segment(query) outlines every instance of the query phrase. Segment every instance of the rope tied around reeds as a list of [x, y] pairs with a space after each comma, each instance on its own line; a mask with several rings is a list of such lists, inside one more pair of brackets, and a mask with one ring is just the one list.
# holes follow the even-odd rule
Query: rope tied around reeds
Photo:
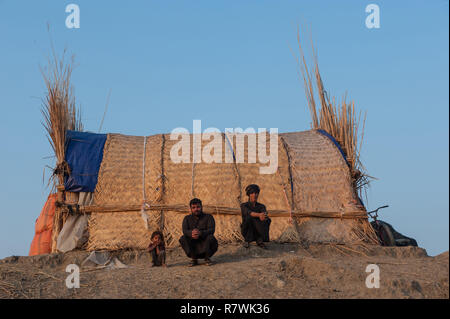
[[[161, 135], [161, 156], [160, 161], [161, 173], [157, 176], [155, 181], [156, 185], [155, 189], [157, 193], [154, 199], [154, 203], [149, 203], [147, 198], [146, 187], [146, 174], [148, 169], [146, 165], [147, 158], [146, 157], [148, 146], [150, 142], [148, 137], [144, 137], [144, 142], [142, 160], [143, 161], [142, 168], [142, 190], [143, 202], [141, 210], [141, 216], [144, 221], [145, 226], [148, 231], [151, 224], [159, 230], [164, 230], [163, 218], [163, 210], [153, 209], [153, 206], [161, 203], [163, 199], [165, 178], [164, 174], [163, 163], [164, 162], [163, 157], [165, 139], [164, 135]], [[147, 210], [154, 211], [151, 215], [148, 214]]]
[[[346, 212], [338, 211], [340, 212], [322, 211], [306, 211], [275, 209], [267, 210], [269, 215], [273, 217], [309, 217], [324, 218], [347, 219], [361, 219], [368, 220], [367, 214], [363, 211]], [[98, 206], [94, 205], [92, 206], [85, 206], [79, 209], [81, 213], [113, 213], [117, 212], [124, 213], [130, 213], [139, 212], [141, 205], [112, 206]], [[170, 211], [184, 214], [186, 213], [190, 213], [190, 209], [189, 205], [183, 204], [154, 204], [147, 207], [147, 210], [154, 211]], [[203, 205], [204, 212], [213, 213], [217, 213], [221, 215], [235, 215], [240, 216], [241, 212], [240, 208], [214, 205]]]
[[287, 191], [286, 193], [286, 188], [282, 180], [281, 175], [279, 170], [279, 166], [277, 169], [277, 173], [279, 177], [283, 187], [283, 191], [285, 199], [287, 205], [290, 209], [290, 223], [294, 224], [294, 220], [292, 214], [292, 213], [294, 209], [294, 199], [293, 201], [294, 193], [294, 188], [292, 174], [290, 156], [286, 143], [282, 137], [280, 137], [281, 144], [282, 144], [287, 156], [288, 162], [288, 166], [289, 178], [291, 189], [291, 201], [288, 200]]
[[230, 141], [226, 133], [222, 133], [224, 137], [225, 141], [226, 140], [230, 150], [231, 150], [233, 157], [233, 165], [235, 173], [237, 178], [239, 191], [239, 198], [238, 196], [239, 207], [242, 203], [242, 189], [241, 176], [237, 165], [236, 158], [232, 143]]
[[144, 139], [143, 152], [142, 177], [142, 194], [143, 198], [141, 212], [141, 216], [144, 222], [145, 228], [148, 229], [148, 220], [149, 216], [146, 212], [146, 207], [150, 207], [150, 205], [146, 202], [145, 181], [145, 166], [146, 152], [147, 138], [145, 135]]
[[[166, 177], [164, 171], [164, 152], [166, 140], [164, 133], [161, 136], [161, 150], [160, 155], [161, 153], [160, 162], [161, 173], [160, 176], [160, 181], [161, 183], [158, 190], [159, 190], [159, 196], [157, 197], [157, 201], [158, 203], [162, 203], [164, 199], [165, 185]], [[160, 210], [159, 220], [158, 222], [159, 230], [163, 231], [164, 227], [164, 211]]]
[[57, 164], [53, 171], [53, 176], [68, 176], [71, 174], [71, 170], [69, 164], [66, 162], [68, 161], [63, 160], [63, 161]]
[[195, 163], [194, 161], [192, 165], [191, 178], [191, 198], [195, 198], [194, 185], [194, 179], [195, 175], [194, 177], [195, 171]]
[[144, 139], [143, 156], [143, 168], [142, 172], [143, 192], [143, 198], [144, 204], [146, 201], [145, 184], [145, 164], [146, 152], [147, 138], [145, 135]]

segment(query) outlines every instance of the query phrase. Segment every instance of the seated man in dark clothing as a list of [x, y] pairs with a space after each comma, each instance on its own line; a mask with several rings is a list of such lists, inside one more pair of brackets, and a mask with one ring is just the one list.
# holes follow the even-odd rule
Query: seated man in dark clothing
[[183, 235], [179, 241], [186, 255], [192, 259], [190, 266], [194, 266], [198, 264], [197, 258], [204, 258], [207, 265], [212, 265], [210, 258], [218, 249], [218, 243], [216, 239], [213, 235], [215, 231], [215, 221], [212, 215], [203, 213], [201, 200], [195, 198], [190, 201], [190, 206], [191, 214], [186, 216], [185, 217], [182, 224]]
[[248, 202], [241, 204], [241, 211], [242, 217], [241, 232], [245, 240], [244, 247], [248, 248], [250, 242], [255, 241], [260, 248], [267, 249], [263, 242], [269, 242], [269, 229], [271, 221], [268, 217], [265, 205], [257, 202], [260, 191], [259, 185], [251, 184], [245, 188], [246, 193], [249, 198]]

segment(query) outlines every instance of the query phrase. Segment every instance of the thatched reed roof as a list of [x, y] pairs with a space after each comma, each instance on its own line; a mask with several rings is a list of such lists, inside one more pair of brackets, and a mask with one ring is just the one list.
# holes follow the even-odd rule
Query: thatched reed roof
[[[156, 228], [163, 229], [170, 244], [175, 245], [181, 235], [181, 222], [186, 213], [189, 200], [196, 196], [202, 200], [206, 211], [214, 214], [216, 221], [216, 237], [223, 241], [240, 239], [240, 203], [247, 201], [244, 189], [247, 185], [255, 183], [262, 187], [259, 201], [265, 204], [273, 219], [270, 238], [282, 240], [302, 237], [292, 235], [292, 227], [300, 225], [314, 217], [340, 218], [338, 222], [332, 221], [333, 225], [347, 225], [344, 230], [340, 227], [336, 228], [331, 240], [347, 240], [357, 238], [349, 234], [365, 220], [365, 209], [357, 204], [357, 196], [352, 184], [349, 167], [339, 150], [330, 138], [315, 130], [301, 132], [278, 134], [278, 170], [273, 174], [260, 174], [259, 168], [269, 164], [247, 163], [248, 147], [245, 143], [245, 163], [225, 163], [225, 145], [222, 153], [223, 163], [174, 163], [170, 157], [170, 151], [177, 141], [170, 140], [169, 135], [162, 134], [145, 137], [108, 134], [94, 196], [95, 206], [89, 208], [91, 212], [89, 249], [111, 249], [129, 247], [145, 248], [148, 243], [150, 232]], [[144, 197], [149, 206], [147, 228], [142, 218], [140, 210]], [[222, 145], [228, 144], [227, 137], [222, 134]], [[202, 148], [210, 142], [203, 141]], [[294, 221], [294, 226], [290, 222], [290, 216]], [[331, 225], [321, 223], [326, 228]]]

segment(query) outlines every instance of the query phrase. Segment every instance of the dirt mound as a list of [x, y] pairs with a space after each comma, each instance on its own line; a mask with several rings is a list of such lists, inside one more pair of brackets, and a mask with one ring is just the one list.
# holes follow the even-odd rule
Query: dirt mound
[[[217, 253], [213, 258], [216, 264], [211, 266], [186, 267], [189, 261], [180, 248], [170, 249], [167, 254], [168, 268], [150, 267], [150, 255], [144, 251], [125, 250], [108, 252], [108, 257], [116, 258], [128, 267], [121, 269], [100, 268], [81, 266], [90, 253], [83, 251], [28, 257], [10, 257], [0, 260], [0, 298], [449, 298], [449, 265], [448, 252], [435, 257], [429, 257], [424, 249], [413, 247], [346, 246], [340, 245], [302, 245], [269, 243], [267, 251], [253, 245], [248, 249], [236, 244], [220, 246]], [[68, 289], [64, 283], [68, 275], [65, 268], [70, 264], [80, 265], [80, 289]], [[368, 275], [365, 268], [371, 264], [378, 265], [380, 273], [380, 288], [367, 288], [365, 283]]]
[[448, 264], [449, 260], [449, 251], [442, 253], [434, 257], [435, 260], [441, 262], [447, 262]]
[[284, 273], [287, 279], [300, 278], [307, 280], [321, 282], [330, 282], [329, 274], [336, 272], [336, 271], [341, 272], [341, 269], [335, 269], [332, 264], [314, 258], [308, 257], [302, 257], [294, 256], [282, 260], [279, 265], [280, 271], [282, 273]]

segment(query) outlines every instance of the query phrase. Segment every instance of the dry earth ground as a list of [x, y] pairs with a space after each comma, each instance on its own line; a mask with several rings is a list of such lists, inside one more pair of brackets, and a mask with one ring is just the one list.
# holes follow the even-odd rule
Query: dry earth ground
[[[98, 269], [82, 267], [80, 277], [81, 288], [77, 289], [68, 289], [65, 284], [65, 280], [68, 275], [65, 271], [68, 264], [80, 265], [89, 253], [85, 251], [27, 257], [10, 257], [0, 260], [0, 298], [297, 298], [449, 298], [449, 256], [447, 252], [435, 257], [429, 257], [424, 249], [415, 247], [396, 247], [324, 245], [311, 245], [307, 247], [296, 244], [268, 243], [268, 250], [263, 250], [255, 246], [246, 249], [237, 244], [222, 245], [214, 257], [215, 264], [211, 266], [201, 265], [191, 268], [187, 267], [188, 261], [179, 247], [168, 251], [168, 268], [151, 267], [150, 256], [146, 251], [116, 251], [111, 254], [130, 267], [123, 269]], [[380, 288], [368, 289], [365, 284], [368, 275], [365, 271], [368, 264], [377, 264], [380, 269]]]

